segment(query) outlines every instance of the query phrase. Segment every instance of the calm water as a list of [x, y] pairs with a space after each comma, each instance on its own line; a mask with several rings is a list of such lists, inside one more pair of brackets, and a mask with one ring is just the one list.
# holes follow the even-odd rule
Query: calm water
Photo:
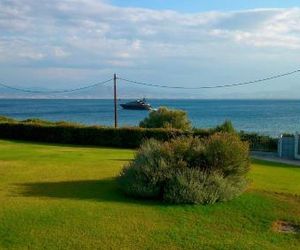
[[[211, 127], [221, 123], [226, 119], [231, 119], [238, 130], [253, 131], [271, 135], [277, 135], [282, 132], [291, 132], [300, 131], [300, 101], [272, 100], [149, 100], [153, 107], [166, 106], [172, 108], [182, 109], [187, 111], [194, 127]], [[18, 119], [35, 118], [45, 119], [54, 121], [63, 120], [88, 124], [113, 125], [113, 100], [51, 100], [38, 100], [2, 99], [0, 102], [0, 115], [13, 117]], [[149, 113], [146, 111], [130, 111], [119, 109], [119, 125], [136, 125]], [[121, 100], [119, 103], [127, 102]]]

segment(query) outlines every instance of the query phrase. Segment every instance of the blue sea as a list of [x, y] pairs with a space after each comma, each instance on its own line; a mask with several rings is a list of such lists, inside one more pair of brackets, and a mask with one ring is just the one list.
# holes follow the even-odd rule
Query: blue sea
[[[206, 128], [215, 126], [223, 122], [227, 119], [231, 120], [237, 129], [251, 132], [255, 132], [275, 136], [283, 132], [293, 133], [300, 130], [300, 101], [294, 100], [159, 100], [148, 100], [153, 107], [165, 106], [171, 108], [186, 110], [194, 127]], [[51, 99], [0, 99], [0, 115], [8, 116], [19, 119], [38, 118], [54, 121], [58, 121], [62, 120], [91, 125], [113, 125], [114, 121], [113, 106], [113, 100], [81, 99], [76, 99], [72, 100], [68, 99], [61, 99], [57, 100]], [[136, 125], [148, 115], [148, 111], [135, 111], [123, 110], [120, 106], [118, 112], [120, 126]], [[119, 104], [130, 100], [118, 100]]]

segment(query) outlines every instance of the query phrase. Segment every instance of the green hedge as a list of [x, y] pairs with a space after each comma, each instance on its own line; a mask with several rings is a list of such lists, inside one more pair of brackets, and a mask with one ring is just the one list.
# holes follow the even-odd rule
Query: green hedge
[[269, 136], [257, 134], [258, 133], [247, 133], [243, 131], [239, 132], [241, 140], [246, 141], [249, 143], [251, 151], [260, 151], [273, 152], [277, 152], [278, 144], [278, 139]]
[[145, 139], [154, 138], [161, 141], [165, 141], [178, 136], [188, 135], [189, 133], [178, 130], [156, 129], [128, 128], [117, 128], [119, 129], [93, 126], [89, 127], [79, 126], [50, 125], [38, 124], [14, 123], [0, 123], [0, 138], [7, 139], [25, 140], [67, 144], [90, 145], [127, 148], [137, 148]]
[[[153, 138], [160, 141], [165, 141], [180, 136], [193, 135], [202, 138], [207, 137], [216, 132], [219, 132], [215, 129], [195, 129], [191, 132], [186, 132], [174, 129], [149, 129], [136, 127], [120, 128], [117, 129], [109, 127], [93, 126], [87, 126], [63, 122], [51, 122], [34, 119], [19, 121], [4, 117], [0, 117], [0, 138], [5, 139], [10, 139], [32, 141], [67, 144], [88, 145], [103, 146], [125, 148], [138, 148], [145, 139]], [[261, 135], [254, 133], [250, 133], [240, 132], [240, 136], [243, 141], [249, 141], [251, 151], [277, 151], [277, 139], [267, 136]]]

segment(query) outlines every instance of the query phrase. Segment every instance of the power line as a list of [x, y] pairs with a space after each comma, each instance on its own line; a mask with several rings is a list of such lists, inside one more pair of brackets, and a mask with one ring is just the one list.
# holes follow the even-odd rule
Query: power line
[[[284, 77], [298, 73], [300, 73], [300, 69], [297, 70], [264, 78], [263, 78], [250, 81], [242, 82], [227, 84], [221, 84], [213, 86], [188, 87], [178, 86], [173, 86], [157, 84], [150, 83], [137, 81], [132, 80], [120, 77], [116, 77], [116, 79], [122, 80], [129, 83], [151, 87], [163, 88], [172, 89], [185, 89], [189, 90], [206, 89], [227, 88], [248, 85], [268, 81]], [[67, 93], [84, 90], [98, 86], [103, 85], [113, 80], [114, 80], [114, 78], [110, 78], [110, 79], [104, 81], [89, 85], [77, 88], [71, 89], [47, 91], [47, 90], [43, 91], [26, 89], [22, 88], [14, 87], [0, 82], [0, 86], [10, 89], [23, 92], [32, 93], [42, 93], [46, 94], [55, 93]]]
[[223, 84], [212, 86], [191, 87], [173, 86], [164, 85], [141, 82], [118, 77], [118, 79], [125, 81], [129, 83], [146, 86], [151, 87], [163, 88], [172, 89], [187, 89], [189, 90], [206, 89], [225, 88], [241, 86], [253, 84], [272, 80], [276, 79], [295, 74], [300, 72], [300, 69], [293, 71], [264, 78], [254, 80], [250, 81], [242, 82], [227, 84]]
[[72, 89], [59, 90], [55, 90], [51, 91], [52, 90], [46, 91], [48, 90], [43, 91], [33, 90], [25, 89], [11, 86], [1, 83], [0, 82], [0, 86], [10, 89], [23, 92], [32, 93], [42, 93], [46, 94], [55, 93], [66, 93], [78, 91], [87, 89], [102, 85], [103, 85], [113, 80], [113, 78], [100, 82], [86, 86], [81, 87]]

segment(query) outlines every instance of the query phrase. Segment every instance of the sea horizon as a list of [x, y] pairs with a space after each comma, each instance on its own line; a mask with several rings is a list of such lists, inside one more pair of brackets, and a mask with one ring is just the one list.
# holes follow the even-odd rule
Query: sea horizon
[[[118, 97], [117, 100], [133, 100], [145, 98], [147, 100], [205, 100], [212, 101], [216, 100], [225, 101], [296, 101], [300, 100], [300, 98], [165, 98], [145, 97], [128, 97], [122, 98], [124, 97]], [[82, 97], [74, 98], [75, 97], [69, 98], [59, 98], [55, 97], [53, 98], [37, 97], [33, 98], [27, 97], [29, 98], [23, 97], [18, 98], [10, 97], [0, 97], [0, 100], [114, 100], [114, 98], [89, 98], [91, 97], [86, 98]]]

